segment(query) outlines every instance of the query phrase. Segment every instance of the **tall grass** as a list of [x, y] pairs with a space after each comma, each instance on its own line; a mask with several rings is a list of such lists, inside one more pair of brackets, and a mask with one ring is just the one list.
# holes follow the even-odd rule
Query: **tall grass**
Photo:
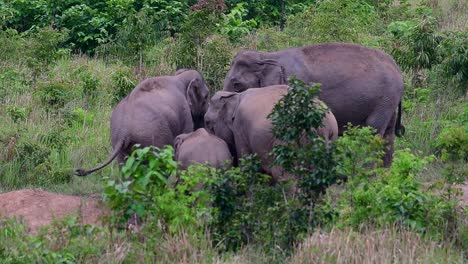
[[449, 245], [439, 242], [429, 240], [418, 234], [396, 228], [390, 228], [382, 230], [367, 230], [364, 232], [358, 232], [351, 230], [344, 230], [334, 229], [329, 232], [325, 233], [318, 231], [306, 239], [303, 243], [299, 245], [296, 251], [290, 259], [290, 263], [383, 263], [464, 263], [464, 256]]

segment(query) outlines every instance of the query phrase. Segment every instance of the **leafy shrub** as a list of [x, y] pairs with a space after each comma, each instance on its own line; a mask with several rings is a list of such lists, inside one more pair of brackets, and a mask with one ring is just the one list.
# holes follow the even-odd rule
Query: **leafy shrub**
[[177, 39], [175, 43], [174, 49], [170, 51], [169, 61], [177, 66], [175, 68], [188, 68], [195, 69], [203, 73], [210, 87], [216, 87], [215, 89], [222, 86], [222, 81], [227, 73], [231, 58], [232, 52], [232, 46], [226, 37], [212, 33], [216, 30], [216, 24], [221, 21], [222, 16], [216, 8], [213, 12], [208, 8], [204, 8], [200, 10], [192, 11], [189, 15], [186, 22], [182, 25], [181, 32], [177, 35]]
[[466, 124], [464, 126], [458, 125], [452, 125], [445, 127], [439, 135], [436, 140], [436, 148], [441, 154], [442, 160], [446, 161], [451, 160], [461, 160], [468, 161], [468, 128]]
[[35, 73], [39, 73], [45, 70], [50, 63], [61, 57], [68, 56], [70, 50], [61, 48], [68, 35], [67, 31], [59, 31], [54, 29], [50, 27], [46, 27], [35, 30], [30, 31], [27, 36], [28, 36], [27, 41], [25, 46], [26, 50], [27, 58], [27, 64]]
[[56, 110], [62, 107], [67, 103], [68, 103], [71, 98], [71, 93], [67, 84], [60, 82], [52, 82], [50, 83], [42, 83], [38, 84], [38, 88], [35, 92], [35, 94], [39, 99], [42, 105], [48, 110]]
[[99, 88], [101, 83], [99, 79], [89, 73], [87, 73], [82, 75], [81, 79], [83, 83], [82, 90], [83, 88], [83, 94], [89, 98], [93, 99], [94, 98], [97, 96], [98, 88]]
[[307, 227], [307, 223], [301, 222], [302, 218], [298, 218], [296, 211], [301, 207], [301, 203], [286, 191], [290, 189], [289, 183], [283, 182], [273, 186], [268, 183], [272, 181], [270, 176], [259, 173], [260, 165], [258, 157], [248, 156], [241, 159], [239, 167], [222, 171], [214, 175], [210, 185], [210, 191], [213, 196], [214, 216], [211, 225], [213, 240], [222, 250], [236, 250], [247, 244], [254, 244], [267, 249], [269, 253], [281, 252], [290, 248], [296, 240], [299, 232], [303, 232]]
[[54, 128], [47, 133], [39, 136], [39, 142], [47, 146], [48, 148], [53, 149], [60, 151], [63, 151], [64, 149], [72, 139], [72, 138], [64, 133], [63, 128], [59, 126], [59, 127]]
[[395, 24], [396, 22], [389, 25], [389, 29], [394, 35], [394, 41], [391, 54], [402, 68], [405, 70], [411, 70], [413, 73], [413, 86], [419, 86], [421, 83], [421, 70], [425, 69], [429, 69], [434, 65], [438, 64], [439, 60], [437, 48], [442, 39], [440, 35], [436, 32], [437, 28], [437, 24], [436, 19], [428, 15], [423, 14], [420, 20], [418, 20], [414, 26], [411, 22], [398, 22], [400, 24]]
[[22, 163], [25, 168], [31, 167], [35, 167], [40, 164], [45, 162], [47, 160], [50, 153], [50, 150], [41, 144], [34, 142], [24, 141], [20, 141], [17, 147], [18, 159]]
[[429, 157], [421, 159], [413, 154], [408, 150], [400, 150], [395, 152], [395, 157], [392, 165], [389, 169], [380, 171], [376, 178], [360, 177], [349, 178], [349, 182], [338, 203], [339, 225], [357, 227], [364, 224], [368, 224], [379, 227], [402, 225], [421, 232], [428, 232], [441, 233], [443, 228], [452, 217], [455, 205], [454, 201], [446, 201], [439, 195], [424, 190], [420, 183], [415, 180], [415, 175], [433, 158]]
[[193, 68], [197, 70], [199, 54], [199, 48], [202, 44], [215, 30], [216, 25], [221, 19], [221, 13], [218, 11], [213, 11], [208, 8], [202, 8], [204, 9], [192, 11], [185, 22], [181, 26], [180, 32], [177, 36], [178, 40], [176, 43], [175, 49], [171, 55], [171, 60], [176, 66], [176, 68]]
[[369, 168], [379, 168], [382, 164], [382, 159], [384, 152], [384, 142], [382, 138], [376, 134], [376, 129], [369, 127], [354, 127], [350, 124], [348, 124], [347, 129], [342, 137], [341, 137], [335, 142], [336, 150], [335, 158], [337, 165], [337, 173], [343, 176], [352, 178], [361, 177], [366, 178], [373, 177], [377, 171]]
[[26, 119], [27, 115], [27, 113], [26, 108], [13, 106], [8, 106], [6, 109], [6, 111], [8, 115], [13, 121], [15, 123], [19, 122], [17, 121], [22, 121]]
[[247, 11], [244, 7], [244, 3], [239, 3], [230, 10], [229, 14], [227, 14], [222, 22], [218, 24], [219, 29], [221, 34], [229, 36], [230, 41], [234, 41], [239, 40], [241, 36], [248, 34], [253, 28], [257, 26], [257, 22], [253, 19], [245, 20], [242, 19], [247, 15]]
[[213, 35], [206, 40], [201, 46], [198, 50], [197, 69], [204, 74], [202, 75], [206, 81], [212, 92], [222, 89], [224, 79], [229, 69], [230, 62], [232, 58], [232, 46], [229, 42], [227, 38], [219, 35]]
[[92, 124], [94, 120], [94, 114], [90, 113], [79, 107], [78, 107], [70, 111], [68, 111], [64, 113], [64, 119], [66, 123], [69, 127], [79, 127], [87, 125]]
[[298, 186], [304, 199], [304, 206], [313, 204], [319, 193], [323, 192], [329, 185], [335, 182], [336, 178], [334, 167], [332, 151], [327, 145], [324, 139], [317, 134], [316, 129], [322, 126], [322, 121], [328, 109], [322, 104], [314, 103], [313, 100], [318, 95], [320, 88], [320, 84], [316, 84], [309, 86], [303, 82], [292, 77], [289, 81], [289, 89], [287, 94], [280, 99], [269, 116], [272, 122], [273, 127], [272, 131], [274, 136], [283, 142], [273, 148], [272, 154], [275, 158], [275, 163], [287, 171], [299, 178]]
[[55, 221], [51, 227], [47, 229], [43, 229], [36, 235], [30, 236], [27, 231], [24, 225], [13, 219], [0, 220], [0, 227], [2, 231], [0, 234], [0, 258], [5, 263], [21, 263], [25, 262], [32, 263], [74, 263], [82, 261], [86, 261], [95, 262], [100, 260], [103, 253], [108, 249], [109, 233], [99, 227], [88, 225], [80, 225], [78, 218], [72, 217], [68, 217], [63, 220]]
[[161, 223], [163, 229], [171, 233], [177, 233], [183, 229], [195, 232], [200, 228], [200, 216], [209, 211], [207, 206], [209, 195], [203, 190], [189, 192], [204, 181], [204, 173], [192, 171], [181, 175], [182, 183], [174, 188], [168, 187], [168, 178], [176, 173], [177, 164], [173, 159], [173, 153], [172, 148], [168, 146], [160, 150], [153, 147], [148, 147], [141, 149], [136, 149], [128, 159], [122, 169], [123, 178], [118, 181], [110, 179], [104, 191], [104, 196], [115, 213], [114, 221], [118, 224], [126, 223], [129, 219], [139, 218], [145, 223]]
[[112, 75], [112, 85], [113, 95], [112, 93], [113, 99], [113, 103], [117, 103], [119, 102], [131, 92], [135, 87], [137, 83], [137, 81], [131, 77], [132, 73], [130, 69], [125, 67], [124, 67], [122, 68], [121, 68], [116, 72]]
[[441, 43], [439, 47], [439, 52], [442, 57], [442, 67], [446, 76], [454, 81], [458, 86], [461, 90], [462, 94], [466, 94], [468, 90], [468, 33], [464, 32], [447, 32], [445, 38]]

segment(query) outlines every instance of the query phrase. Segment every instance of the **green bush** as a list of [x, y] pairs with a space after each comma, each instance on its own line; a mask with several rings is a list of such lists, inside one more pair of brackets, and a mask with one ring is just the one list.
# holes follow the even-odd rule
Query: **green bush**
[[[199, 184], [203, 184], [205, 179], [204, 171], [197, 171], [193, 169], [188, 172], [182, 173], [181, 177], [182, 183], [173, 188], [168, 185], [168, 179], [176, 173], [177, 164], [173, 159], [173, 153], [172, 148], [168, 146], [160, 150], [154, 147], [148, 147], [141, 149], [136, 149], [127, 160], [122, 169], [123, 177], [117, 180], [109, 180], [104, 192], [104, 198], [114, 212], [113, 221], [117, 224], [125, 224], [131, 219], [139, 219], [150, 226], [156, 226], [156, 230], [168, 232], [172, 234], [185, 230], [192, 232], [201, 232], [202, 222], [200, 218], [204, 215], [209, 215], [209, 195], [203, 190], [193, 191]], [[158, 224], [163, 226], [157, 228]]]
[[46, 70], [48, 65], [59, 58], [68, 56], [71, 50], [62, 48], [64, 42], [68, 36], [68, 31], [59, 31], [50, 27], [46, 27], [35, 30], [31, 30], [27, 35], [25, 47], [27, 57], [26, 61], [29, 67], [37, 74]]
[[135, 88], [137, 84], [136, 80], [132, 78], [132, 73], [130, 69], [126, 67], [122, 67], [112, 75], [112, 88], [113, 92], [112, 95], [113, 99], [113, 103], [115, 104], [119, 102], [125, 97]]
[[90, 113], [82, 108], [78, 107], [71, 111], [67, 111], [63, 114], [65, 122], [69, 127], [80, 127], [92, 124], [94, 120], [94, 114]]
[[336, 150], [335, 158], [337, 166], [336, 170], [339, 175], [351, 178], [366, 178], [373, 177], [377, 171], [369, 168], [379, 168], [382, 164], [382, 158], [384, 154], [384, 142], [382, 138], [376, 134], [376, 129], [369, 127], [354, 127], [350, 124], [348, 124], [347, 129], [342, 137], [341, 137], [335, 142]]
[[455, 82], [463, 95], [468, 92], [468, 32], [447, 32], [444, 38], [439, 47], [439, 52], [442, 59], [442, 67], [446, 77], [450, 79]]
[[244, 3], [239, 3], [229, 11], [231, 12], [225, 16], [224, 20], [219, 23], [218, 26], [221, 34], [228, 36], [231, 41], [237, 41], [244, 35], [248, 34], [253, 28], [257, 26], [257, 22], [253, 19], [243, 20], [246, 15], [247, 15], [247, 11], [244, 7]]
[[219, 35], [213, 34], [216, 30], [216, 24], [221, 21], [221, 14], [217, 11], [212, 11], [206, 9], [197, 10], [190, 13], [186, 21], [182, 26], [181, 30], [177, 37], [174, 48], [169, 55], [169, 61], [176, 66], [177, 69], [184, 68], [188, 68], [195, 69], [202, 72], [209, 86], [216, 88], [213, 90], [218, 90], [218, 87], [222, 87], [222, 82], [228, 69], [232, 55], [232, 46], [227, 38]]
[[412, 71], [412, 76], [413, 86], [417, 86], [421, 85], [422, 81], [421, 71], [424, 69], [429, 69], [440, 62], [437, 50], [438, 46], [442, 40], [442, 36], [437, 31], [437, 23], [436, 19], [424, 13], [422, 17], [415, 22], [408, 21], [402, 22], [394, 22], [390, 24], [388, 29], [393, 33], [394, 38], [394, 42], [392, 46], [391, 54], [402, 68], [403, 70]]
[[8, 106], [6, 109], [6, 111], [8, 115], [12, 120], [14, 123], [18, 123], [19, 121], [23, 121], [26, 119], [27, 115], [27, 113], [26, 108], [13, 106]]
[[299, 179], [298, 186], [301, 190], [301, 194], [304, 200], [304, 206], [309, 206], [313, 204], [319, 193], [323, 192], [328, 186], [336, 181], [335, 166], [333, 160], [333, 149], [326, 144], [325, 139], [317, 134], [316, 129], [322, 126], [322, 121], [328, 109], [322, 104], [314, 103], [314, 98], [316, 98], [320, 90], [320, 84], [315, 84], [310, 86], [292, 77], [289, 81], [289, 89], [287, 94], [280, 99], [269, 116], [273, 124], [272, 132], [275, 137], [283, 143], [274, 146], [272, 154], [275, 159], [275, 163]]
[[38, 98], [41, 103], [47, 111], [52, 110], [56, 110], [63, 107], [67, 103], [71, 100], [71, 92], [67, 84], [62, 82], [50, 82], [48, 83], [42, 83], [38, 84], [37, 91], [36, 89], [35, 94]]
[[397, 150], [392, 165], [389, 169], [379, 171], [376, 177], [350, 177], [338, 202], [338, 222], [340, 226], [348, 226], [357, 227], [368, 224], [372, 226], [383, 227], [397, 225], [402, 225], [417, 231], [439, 234], [443, 234], [444, 228], [453, 217], [455, 205], [455, 201], [443, 199], [439, 194], [425, 190], [423, 186], [415, 180], [415, 176], [428, 162], [432, 161], [433, 157], [422, 158], [417, 157], [408, 150]]
[[48, 229], [44, 229], [34, 236], [29, 235], [24, 225], [13, 219], [0, 220], [0, 252], [0, 258], [3, 263], [66, 263], [89, 262], [95, 262], [99, 261], [106, 250], [108, 249], [109, 233], [103, 229], [95, 226], [78, 224], [79, 219], [72, 217], [67, 217], [65, 220], [57, 221]]
[[215, 174], [210, 182], [210, 192], [213, 197], [214, 216], [211, 226], [213, 241], [221, 250], [236, 250], [248, 244], [260, 246], [269, 252], [280, 255], [291, 249], [299, 234], [307, 230], [307, 223], [298, 215], [301, 205], [293, 194], [287, 192], [290, 188], [289, 182], [281, 182], [273, 186], [269, 184], [272, 180], [270, 176], [259, 173], [260, 165], [258, 157], [250, 156], [241, 159], [239, 167], [225, 170]]

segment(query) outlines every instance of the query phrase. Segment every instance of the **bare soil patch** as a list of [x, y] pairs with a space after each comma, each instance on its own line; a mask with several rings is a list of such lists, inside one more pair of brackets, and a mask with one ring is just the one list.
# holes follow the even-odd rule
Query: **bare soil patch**
[[54, 220], [62, 219], [69, 215], [78, 216], [81, 224], [92, 224], [99, 225], [103, 216], [108, 212], [100, 203], [98, 199], [84, 197], [65, 195], [37, 190], [26, 189], [0, 194], [0, 218], [4, 218], [15, 217], [23, 220], [29, 229], [29, 233], [36, 233], [40, 227], [49, 224]]

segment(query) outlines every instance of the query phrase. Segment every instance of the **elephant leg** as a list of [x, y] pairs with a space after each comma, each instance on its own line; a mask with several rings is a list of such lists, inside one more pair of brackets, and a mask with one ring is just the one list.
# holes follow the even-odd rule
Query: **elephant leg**
[[383, 159], [384, 167], [389, 167], [392, 162], [393, 151], [394, 137], [395, 137], [394, 133], [396, 121], [396, 113], [394, 109], [390, 109], [393, 111], [383, 110], [385, 111], [376, 111], [368, 117], [366, 121], [366, 125], [373, 127], [377, 130], [377, 132], [385, 141], [385, 153]]
[[397, 113], [394, 113], [388, 124], [383, 137], [385, 140], [385, 153], [383, 158], [384, 166], [385, 167], [390, 167], [392, 163], [393, 159], [394, 146], [395, 136], [396, 115], [396, 114]]

